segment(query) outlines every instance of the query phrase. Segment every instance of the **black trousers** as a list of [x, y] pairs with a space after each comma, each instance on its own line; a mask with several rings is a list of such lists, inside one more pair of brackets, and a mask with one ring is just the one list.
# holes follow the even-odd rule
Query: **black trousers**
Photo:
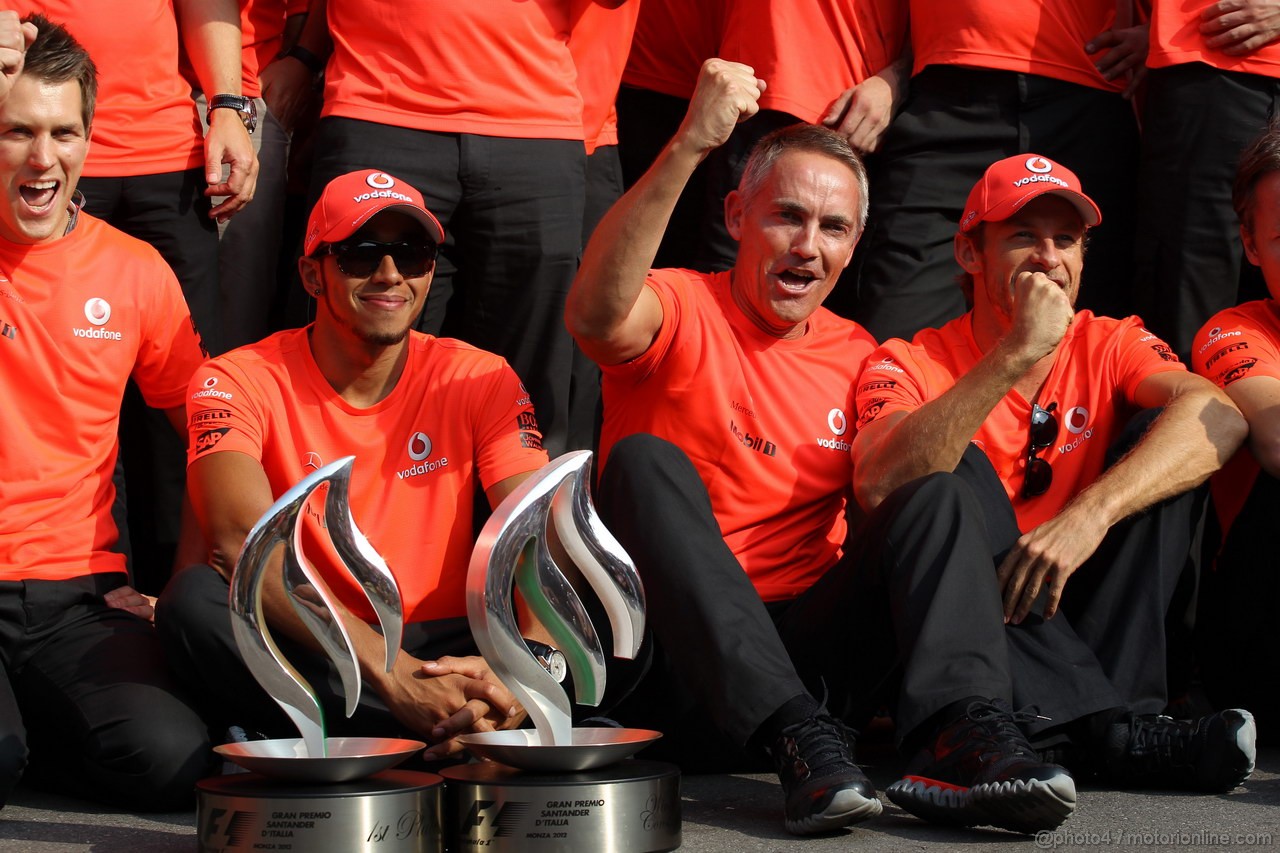
[[1280, 670], [1280, 641], [1271, 623], [1280, 594], [1280, 577], [1276, 570], [1276, 519], [1280, 504], [1280, 481], [1261, 471], [1245, 504], [1229, 530], [1212, 569], [1203, 574], [1197, 620], [1197, 645], [1202, 681], [1209, 698], [1216, 707], [1245, 707], [1254, 712], [1261, 722], [1280, 719], [1280, 686], [1274, 673]]
[[961, 271], [954, 259], [953, 242], [968, 194], [990, 163], [1026, 151], [1046, 156], [1074, 171], [1103, 212], [1103, 223], [1090, 231], [1089, 259], [1078, 305], [1110, 317], [1130, 314], [1135, 178], [1139, 136], [1131, 105], [1117, 94], [1031, 74], [947, 66], [930, 66], [912, 78], [906, 104], [887, 131], [880, 151], [867, 159], [871, 182], [869, 223], [850, 268], [858, 286], [851, 315], [880, 341], [893, 336], [909, 339], [922, 327], [939, 326], [967, 310], [955, 279]]
[[[1161, 713], [1167, 704], [1165, 619], [1179, 578], [1187, 565], [1193, 533], [1203, 512], [1205, 493], [1203, 487], [1178, 495], [1112, 527], [1097, 550], [1067, 581], [1059, 613], [1048, 621], [1033, 612], [1021, 625], [1007, 627], [1016, 705], [1035, 705], [1048, 720], [1030, 726], [1033, 733], [1059, 726], [1101, 710], [1124, 708], [1143, 714]], [[971, 487], [983, 509], [993, 572], [1022, 533], [1003, 487], [985, 455], [971, 445], [956, 472]], [[1154, 413], [1133, 422], [1112, 452], [1115, 458], [1140, 435]]]
[[447, 233], [419, 329], [434, 334], [446, 334], [505, 357], [530, 392], [548, 452], [553, 458], [566, 450], [573, 346], [563, 320], [564, 303], [577, 268], [581, 248], [586, 182], [585, 150], [581, 140], [521, 139], [423, 131], [331, 116], [320, 121], [316, 132], [315, 155], [308, 205], [313, 205], [325, 185], [338, 175], [365, 168], [381, 169], [417, 187]]
[[[276, 739], [298, 737], [298, 731], [280, 707], [258, 683], [241, 659], [232, 631], [228, 605], [229, 587], [225, 579], [207, 565], [192, 565], [175, 574], [160, 597], [156, 613], [156, 626], [173, 671], [177, 674], [214, 732], [221, 733], [233, 724]], [[345, 716], [345, 700], [338, 672], [320, 652], [306, 648], [278, 632], [272, 636], [289, 662], [309, 681], [324, 709], [327, 735], [419, 737], [396, 720], [376, 693], [365, 684], [356, 713], [349, 720]], [[464, 618], [404, 625], [402, 648], [419, 659], [478, 654]]]
[[0, 582], [0, 659], [4, 664], [0, 683], [0, 805], [26, 771], [27, 780], [41, 787], [134, 810], [174, 810], [190, 806], [195, 783], [210, 771], [212, 757], [205, 725], [184, 699], [166, 667], [157, 633], [148, 621], [103, 604], [102, 595], [126, 582], [125, 575], [111, 574], [56, 581]]
[[625, 723], [663, 729], [668, 750], [686, 767], [706, 768], [742, 763], [742, 748], [770, 714], [791, 698], [806, 692], [826, 699], [833, 712], [856, 721], [867, 718], [885, 703], [892, 705], [902, 737], [949, 703], [973, 695], [1012, 698], [1000, 606], [978, 505], [970, 489], [953, 474], [937, 474], [904, 486], [881, 505], [853, 537], [845, 557], [804, 594], [789, 602], [764, 604], [720, 534], [706, 491], [687, 457], [674, 445], [649, 435], [633, 435], [614, 445], [599, 484], [599, 504], [606, 523], [635, 560], [644, 582], [648, 609], [647, 655], [632, 668], [643, 676], [618, 679], [611, 668], [609, 713]]
[[1230, 197], [1239, 155], [1264, 130], [1275, 115], [1280, 93], [1280, 79], [1219, 70], [1199, 62], [1149, 70], [1143, 113], [1144, 128], [1138, 184], [1138, 224], [1133, 252], [1136, 260], [1135, 298], [1137, 311], [1151, 329], [1185, 359], [1197, 330], [1221, 309], [1268, 295], [1257, 270], [1244, 262], [1237, 220]]

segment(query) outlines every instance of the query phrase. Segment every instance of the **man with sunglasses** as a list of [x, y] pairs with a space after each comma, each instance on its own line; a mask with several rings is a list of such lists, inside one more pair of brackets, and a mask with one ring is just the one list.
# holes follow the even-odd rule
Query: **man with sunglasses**
[[[923, 329], [912, 341], [890, 340], [871, 356], [858, 387], [859, 432], [853, 444], [856, 496], [870, 511], [900, 486], [925, 475], [954, 471], [983, 510], [985, 551], [991, 555], [989, 591], [1001, 599], [1016, 704], [1034, 704], [1040, 716], [1024, 726], [1035, 745], [1063, 744], [1059, 757], [1078, 775], [1092, 771], [1111, 783], [1229, 791], [1252, 770], [1254, 726], [1249, 712], [1234, 710], [1183, 723], [1160, 715], [1167, 705], [1164, 622], [1203, 503], [1202, 483], [1227, 459], [1244, 438], [1244, 423], [1229, 399], [1209, 382], [1186, 371], [1175, 355], [1134, 316], [1120, 321], [1074, 310], [1084, 266], [1086, 234], [1102, 217], [1071, 171], [1039, 155], [1019, 154], [992, 164], [969, 195], [954, 243], [970, 311], [939, 329]], [[920, 814], [939, 806], [939, 788], [927, 782], [908, 792], [903, 804]], [[924, 779], [942, 754], [942, 745], [920, 757]], [[969, 620], [994, 616], [956, 601]]]
[[157, 624], [216, 732], [233, 725], [275, 736], [291, 736], [293, 727], [251, 677], [237, 653], [227, 614], [228, 580], [247, 532], [276, 499], [315, 468], [355, 454], [350, 496], [351, 516], [397, 577], [406, 625], [403, 647], [389, 674], [381, 667], [381, 640], [369, 623], [375, 617], [346, 572], [340, 571], [313, 514], [304, 528], [304, 549], [341, 601], [367, 686], [359, 712], [347, 723], [326, 666], [277, 584], [268, 586], [265, 611], [276, 640], [322, 696], [332, 733], [411, 735], [433, 743], [432, 756], [453, 752], [452, 735], [515, 725], [524, 713], [476, 654], [465, 617], [465, 575], [474, 540], [473, 504], [480, 491], [494, 506], [547, 460], [528, 394], [503, 359], [455, 340], [436, 338], [412, 330], [426, 300], [443, 231], [415, 188], [383, 172], [367, 170], [339, 176], [328, 184], [308, 221], [300, 271], [305, 288], [317, 300], [316, 321], [304, 328], [285, 331], [211, 361], [196, 372], [189, 387], [189, 493], [209, 550], [209, 564], [187, 567], [168, 585], [157, 608]]

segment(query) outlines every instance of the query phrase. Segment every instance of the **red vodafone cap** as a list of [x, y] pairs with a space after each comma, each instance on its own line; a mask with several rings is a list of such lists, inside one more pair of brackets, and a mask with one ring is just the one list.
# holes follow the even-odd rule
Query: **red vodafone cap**
[[419, 221], [437, 244], [444, 243], [444, 231], [438, 220], [427, 210], [421, 193], [409, 184], [377, 170], [363, 170], [342, 175], [329, 182], [309, 216], [303, 253], [309, 257], [323, 244], [335, 243], [347, 239], [377, 213], [390, 209], [395, 209]]
[[1033, 154], [1021, 154], [993, 163], [970, 192], [960, 224], [961, 233], [970, 231], [981, 222], [1005, 220], [1033, 199], [1047, 193], [1057, 194], [1074, 204], [1087, 227], [1101, 223], [1101, 213], [1096, 204], [1083, 193], [1078, 177], [1068, 169], [1042, 156]]

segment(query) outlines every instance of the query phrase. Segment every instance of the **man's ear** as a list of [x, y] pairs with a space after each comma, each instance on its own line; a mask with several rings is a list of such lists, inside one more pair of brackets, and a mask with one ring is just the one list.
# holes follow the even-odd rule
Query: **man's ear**
[[1246, 256], [1250, 263], [1256, 266], [1261, 266], [1256, 244], [1251, 231], [1244, 223], [1240, 223], [1239, 228], [1242, 242]]
[[737, 190], [733, 190], [725, 198], [725, 220], [728, 233], [736, 241], [741, 240], [741, 224], [744, 214], [745, 204], [742, 194]]
[[981, 260], [980, 253], [976, 244], [969, 234], [957, 232], [953, 240], [953, 250], [956, 261], [964, 271], [972, 275], [977, 274], [981, 268]]
[[322, 259], [303, 256], [298, 259], [298, 269], [304, 288], [310, 296], [319, 296], [323, 289], [323, 278], [321, 269]]

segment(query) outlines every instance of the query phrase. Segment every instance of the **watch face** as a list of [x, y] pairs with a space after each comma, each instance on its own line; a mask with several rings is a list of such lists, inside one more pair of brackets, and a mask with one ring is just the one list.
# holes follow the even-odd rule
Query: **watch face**
[[547, 664], [547, 669], [554, 679], [559, 683], [563, 683], [567, 675], [567, 662], [563, 653], [558, 650], [554, 650], [548, 657]]

